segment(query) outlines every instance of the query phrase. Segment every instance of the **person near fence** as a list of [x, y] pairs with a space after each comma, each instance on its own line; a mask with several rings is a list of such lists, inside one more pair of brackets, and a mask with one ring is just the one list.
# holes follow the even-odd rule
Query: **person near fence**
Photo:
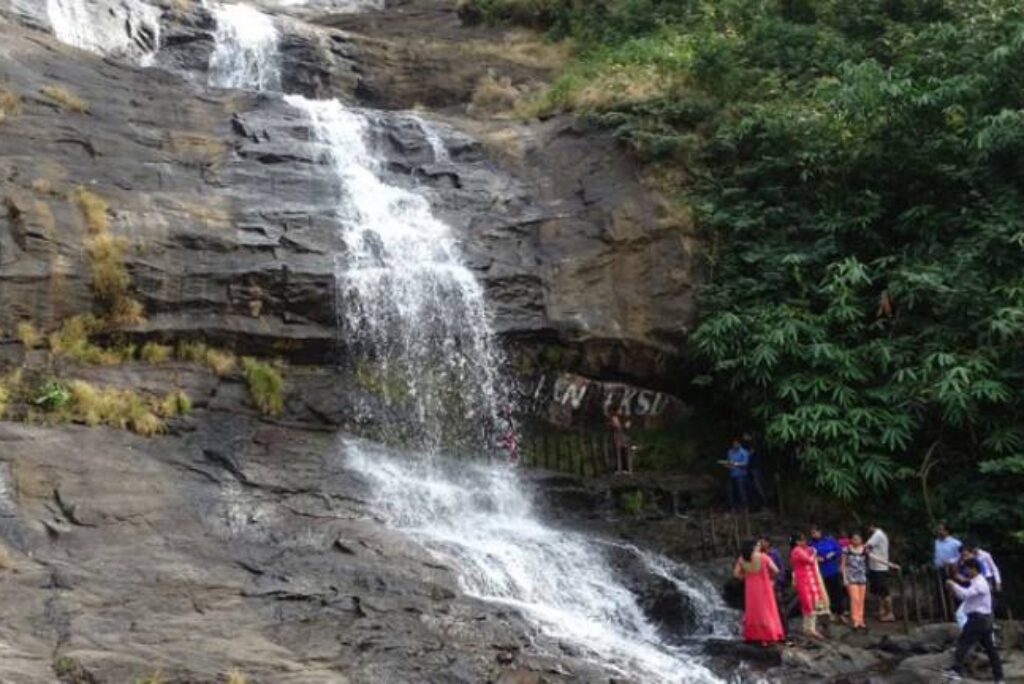
[[725, 460], [720, 463], [729, 469], [729, 481], [728, 498], [730, 506], [733, 510], [747, 507], [749, 500], [748, 490], [749, 486], [749, 453], [742, 445], [740, 440], [736, 439], [732, 443]]
[[899, 566], [889, 561], [889, 539], [885, 532], [877, 525], [869, 525], [870, 535], [865, 545], [868, 551], [868, 580], [870, 593], [878, 599], [879, 605], [878, 618], [880, 622], [895, 622], [892, 599], [889, 588], [889, 574], [891, 569], [899, 570]]
[[856, 533], [851, 536], [848, 544], [843, 551], [841, 563], [841, 570], [843, 581], [848, 593], [852, 628], [856, 630], [867, 630], [864, 614], [867, 584], [868, 580], [867, 552], [860, 534]]
[[633, 474], [632, 457], [627, 431], [631, 427], [630, 422], [623, 417], [620, 407], [615, 407], [610, 414], [608, 422], [612, 437], [612, 442], [616, 460], [616, 473]]
[[966, 659], [975, 645], [980, 644], [989, 659], [992, 671], [993, 680], [998, 683], [1003, 682], [1003, 669], [1001, 660], [994, 643], [993, 618], [990, 585], [981, 573], [981, 565], [976, 558], [968, 558], [963, 563], [963, 570], [968, 581], [966, 588], [953, 579], [947, 580], [947, 586], [961, 602], [966, 616], [966, 622], [959, 636], [955, 650], [953, 666], [946, 674], [950, 679], [958, 679], [962, 676]]
[[837, 621], [843, 613], [844, 603], [844, 591], [840, 565], [842, 550], [838, 542], [833, 536], [825, 534], [818, 525], [812, 525], [811, 530], [811, 538], [810, 545], [815, 549], [820, 572], [829, 598], [833, 622]]
[[768, 554], [762, 552], [759, 540], [750, 540], [743, 545], [741, 553], [734, 566], [734, 576], [744, 581], [744, 602], [743, 635], [744, 640], [766, 646], [771, 643], [782, 641], [785, 635], [780, 620], [773, 584], [774, 578], [779, 574], [779, 570]]
[[933, 556], [933, 564], [936, 569], [942, 571], [945, 576], [944, 579], [948, 578], [948, 570], [959, 561], [961, 541], [951, 535], [947, 523], [941, 522], [936, 526]]
[[809, 546], [805, 535], [798, 533], [791, 536], [790, 565], [792, 569], [794, 586], [800, 603], [804, 635], [821, 640], [825, 637], [817, 630], [817, 620], [819, 615], [829, 615], [829, 600], [820, 573], [814, 548]]
[[764, 485], [763, 457], [754, 440], [753, 436], [749, 433], [744, 433], [740, 442], [742, 447], [748, 452], [748, 474], [749, 494], [756, 499], [756, 508], [759, 509], [769, 504]]
[[773, 590], [784, 636], [789, 636], [789, 629], [786, 608], [786, 590], [789, 585], [790, 579], [788, 568], [782, 555], [766, 534], [761, 534], [760, 539], [761, 550], [770, 558], [779, 571], [773, 579]]

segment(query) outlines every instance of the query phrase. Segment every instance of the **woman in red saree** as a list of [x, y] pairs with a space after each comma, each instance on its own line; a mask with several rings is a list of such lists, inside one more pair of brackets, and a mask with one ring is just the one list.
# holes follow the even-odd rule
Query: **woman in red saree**
[[742, 555], [738, 558], [734, 567], [734, 576], [738, 579], [743, 579], [745, 590], [743, 636], [745, 641], [766, 644], [782, 641], [784, 637], [772, 581], [779, 571], [769, 556], [761, 552], [759, 541], [748, 541], [743, 548]]
[[819, 569], [815, 550], [807, 544], [806, 537], [802, 534], [796, 534], [791, 537], [792, 549], [790, 559], [795, 589], [799, 599], [803, 621], [803, 630], [806, 635], [819, 639], [824, 638], [817, 629], [817, 615], [827, 615], [830, 609], [828, 596]]

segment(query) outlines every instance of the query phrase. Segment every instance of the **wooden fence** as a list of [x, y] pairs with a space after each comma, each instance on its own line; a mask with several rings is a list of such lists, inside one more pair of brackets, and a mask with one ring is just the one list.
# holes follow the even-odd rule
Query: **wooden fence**
[[567, 431], [546, 431], [534, 432], [526, 437], [520, 445], [520, 458], [523, 465], [587, 477], [599, 476], [613, 473], [617, 470], [616, 457], [610, 435], [607, 431], [565, 430]]

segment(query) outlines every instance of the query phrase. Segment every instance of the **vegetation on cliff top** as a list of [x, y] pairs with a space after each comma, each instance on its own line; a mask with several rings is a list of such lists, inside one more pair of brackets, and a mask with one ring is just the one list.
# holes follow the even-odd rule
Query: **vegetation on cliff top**
[[[709, 368], [702, 381], [761, 426], [769, 448], [792, 455], [818, 486], [848, 500], [895, 488], [904, 502], [978, 529], [1007, 544], [1012, 533], [1024, 540], [1024, 120], [1024, 7], [1011, 0], [613, 0], [584, 4], [562, 0], [545, 26], [576, 39], [577, 57], [532, 109], [537, 112], [571, 109], [609, 128], [644, 159], [669, 169], [705, 231], [710, 249], [694, 346]], [[485, 18], [517, 19], [513, 0], [474, 3]]]

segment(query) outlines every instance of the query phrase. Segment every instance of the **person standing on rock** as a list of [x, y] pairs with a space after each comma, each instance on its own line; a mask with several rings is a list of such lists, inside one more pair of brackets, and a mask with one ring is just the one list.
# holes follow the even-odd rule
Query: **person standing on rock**
[[994, 681], [998, 683], [1004, 682], [1002, 662], [994, 643], [991, 591], [989, 584], [982, 574], [981, 564], [974, 558], [969, 558], [962, 563], [968, 582], [967, 587], [963, 587], [954, 580], [947, 580], [947, 586], [960, 601], [967, 619], [958, 639], [954, 657], [954, 664], [947, 674], [950, 679], [957, 680], [962, 677], [966, 659], [975, 645], [980, 643], [990, 662]]
[[868, 571], [869, 591], [879, 600], [879, 613], [878, 618], [880, 622], [895, 622], [892, 599], [889, 589], [889, 569], [898, 569], [898, 566], [889, 561], [889, 540], [885, 532], [875, 524], [868, 527], [870, 534], [866, 545], [868, 552]]
[[841, 565], [841, 572], [844, 584], [848, 592], [852, 629], [857, 630], [867, 630], [864, 617], [868, 572], [867, 564], [868, 560], [867, 552], [860, 534], [856, 533], [851, 537], [847, 546], [843, 551]]
[[619, 406], [612, 410], [609, 420], [609, 428], [612, 434], [612, 441], [616, 459], [616, 473], [633, 474], [632, 457], [627, 432], [630, 427], [630, 422], [623, 417]]
[[742, 445], [740, 440], [736, 439], [732, 443], [725, 460], [719, 463], [729, 469], [729, 484], [728, 497], [730, 508], [735, 509], [747, 507], [749, 499], [748, 492], [749, 474], [748, 470], [750, 457], [749, 453]]
[[840, 568], [841, 562], [842, 549], [836, 539], [830, 535], [825, 535], [818, 525], [812, 525], [811, 530], [811, 540], [810, 545], [815, 549], [821, 575], [829, 597], [833, 622], [837, 621], [843, 612], [844, 596], [843, 582]]
[[769, 555], [762, 552], [760, 541], [752, 540], [745, 543], [740, 556], [735, 563], [733, 572], [735, 577], [744, 581], [744, 604], [743, 637], [746, 642], [759, 643], [763, 646], [782, 641], [785, 637], [779, 615], [778, 606], [773, 588], [774, 578], [781, 572]]
[[791, 544], [790, 565], [792, 569], [794, 586], [800, 602], [804, 634], [815, 639], [824, 639], [823, 635], [817, 630], [817, 619], [819, 615], [829, 615], [829, 600], [819, 571], [815, 548], [809, 546], [805, 535], [798, 533], [791, 536]]

